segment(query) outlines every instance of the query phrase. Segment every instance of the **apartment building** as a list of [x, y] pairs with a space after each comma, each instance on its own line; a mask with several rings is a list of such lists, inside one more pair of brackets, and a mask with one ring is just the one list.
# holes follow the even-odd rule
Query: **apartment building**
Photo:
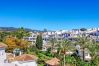
[[[61, 41], [65, 39], [75, 39], [79, 36], [83, 36], [82, 35], [88, 36], [93, 39], [97, 41], [99, 41], [99, 28], [91, 28], [93, 29], [88, 29], [85, 31], [81, 31], [80, 29], [66, 30], [50, 31], [46, 32], [42, 32], [43, 44], [48, 44], [46, 43], [50, 42], [50, 40], [54, 38], [55, 39], [58, 41]], [[31, 44], [35, 44], [37, 36], [39, 33], [35, 32], [37, 33], [31, 32], [30, 31], [31, 36], [27, 37], [24, 37], [24, 39], [28, 40]]]
[[38, 33], [30, 32], [30, 36], [28, 37], [24, 37], [25, 40], [29, 41], [32, 45], [36, 43], [36, 40]]

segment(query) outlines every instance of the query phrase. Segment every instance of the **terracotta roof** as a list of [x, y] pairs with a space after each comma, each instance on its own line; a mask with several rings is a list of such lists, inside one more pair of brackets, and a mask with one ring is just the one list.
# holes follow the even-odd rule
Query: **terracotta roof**
[[36, 56], [28, 54], [23, 54], [23, 55], [15, 57], [15, 61], [26, 61], [33, 60], [37, 60], [38, 58]]
[[7, 46], [7, 45], [1, 42], [0, 43], [0, 48], [6, 48]]
[[51, 65], [59, 65], [60, 63], [59, 64], [60, 60], [56, 58], [52, 58], [51, 60], [46, 61], [46, 64]]
[[24, 55], [14, 57], [14, 55], [10, 53], [7, 53], [7, 59], [9, 62], [18, 61], [26, 61], [33, 60], [37, 60], [38, 58], [36, 56], [28, 54], [22, 54]]

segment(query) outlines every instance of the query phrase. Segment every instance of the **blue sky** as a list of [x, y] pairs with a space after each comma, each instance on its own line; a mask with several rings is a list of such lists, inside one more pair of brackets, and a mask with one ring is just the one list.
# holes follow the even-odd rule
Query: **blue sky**
[[29, 28], [42, 30], [42, 29], [46, 28], [50, 30], [68, 29], [79, 28], [85, 27], [86, 28], [99, 27], [98, 24], [99, 26], [99, 0], [0, 0], [0, 26], [3, 27], [24, 27]]

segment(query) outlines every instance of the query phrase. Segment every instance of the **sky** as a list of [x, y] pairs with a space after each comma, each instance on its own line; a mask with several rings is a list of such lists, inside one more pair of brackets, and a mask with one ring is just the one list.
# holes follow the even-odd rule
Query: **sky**
[[43, 30], [45, 28], [49, 30], [54, 30], [69, 29], [86, 28], [90, 28], [99, 27], [99, 0], [0, 0], [0, 27], [22, 27], [34, 29]]

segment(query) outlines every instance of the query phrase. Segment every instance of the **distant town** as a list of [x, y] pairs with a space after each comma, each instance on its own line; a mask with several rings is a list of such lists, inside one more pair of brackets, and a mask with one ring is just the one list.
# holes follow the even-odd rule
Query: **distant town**
[[46, 29], [42, 30], [44, 31], [36, 30], [26, 29], [22, 27], [17, 29], [12, 27], [7, 28], [5, 27], [1, 27], [0, 30], [0, 66], [99, 66], [99, 28], [92, 28], [88, 29], [84, 28], [68, 30], [61, 30], [53, 31], [49, 31]]

